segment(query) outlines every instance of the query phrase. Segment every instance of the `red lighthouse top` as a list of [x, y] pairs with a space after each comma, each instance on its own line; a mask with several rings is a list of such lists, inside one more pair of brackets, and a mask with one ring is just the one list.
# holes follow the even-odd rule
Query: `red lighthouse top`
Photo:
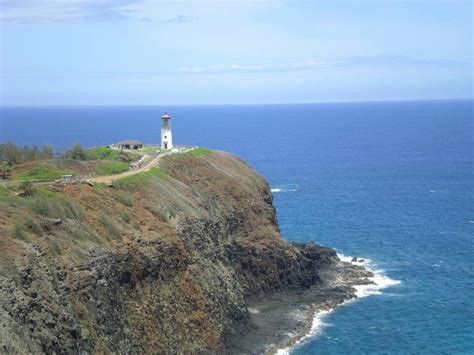
[[167, 112], [165, 112], [161, 117], [161, 119], [170, 119], [171, 118]]

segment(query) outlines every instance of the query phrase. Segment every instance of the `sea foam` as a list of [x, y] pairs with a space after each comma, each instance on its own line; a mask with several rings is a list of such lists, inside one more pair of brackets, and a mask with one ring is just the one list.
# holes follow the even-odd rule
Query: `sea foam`
[[295, 192], [299, 190], [295, 188], [290, 189], [276, 188], [272, 188], [271, 191], [273, 193], [290, 192]]
[[[354, 302], [359, 298], [363, 298], [373, 295], [381, 295], [382, 291], [381, 290], [401, 283], [401, 281], [392, 279], [388, 277], [383, 269], [377, 269], [370, 259], [366, 258], [357, 258], [357, 261], [352, 261], [353, 257], [338, 253], [338, 256], [341, 261], [348, 262], [354, 265], [364, 266], [368, 270], [372, 272], [374, 276], [368, 279], [374, 282], [374, 284], [366, 285], [360, 285], [354, 286], [357, 298], [351, 299], [341, 304], [342, 305]], [[292, 350], [309, 340], [321, 334], [324, 327], [329, 325], [324, 321], [334, 309], [319, 311], [313, 319], [310, 331], [303, 337], [296, 342], [293, 346], [277, 350], [277, 355], [285, 355], [290, 354]]]
[[338, 253], [338, 256], [342, 261], [349, 262], [354, 265], [358, 265], [363, 266], [375, 275], [369, 279], [374, 282], [374, 284], [366, 285], [358, 285], [353, 287], [357, 290], [355, 295], [359, 298], [366, 297], [372, 295], [378, 295], [382, 294], [381, 290], [388, 287], [400, 284], [401, 281], [392, 279], [386, 275], [386, 272], [382, 269], [377, 269], [369, 258], [358, 258], [356, 262], [352, 261], [353, 257], [347, 256], [341, 253]]
[[300, 339], [293, 345], [289, 347], [277, 350], [276, 355], [289, 355], [293, 349], [300, 345], [309, 339], [313, 338], [321, 333], [324, 327], [329, 325], [324, 321], [327, 317], [334, 309], [330, 309], [328, 310], [324, 310], [316, 313], [312, 321], [311, 329], [305, 336]]

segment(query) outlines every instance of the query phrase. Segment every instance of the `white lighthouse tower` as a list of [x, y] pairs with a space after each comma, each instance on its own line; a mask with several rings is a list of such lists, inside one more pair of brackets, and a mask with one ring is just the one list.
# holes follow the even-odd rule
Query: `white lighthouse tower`
[[166, 111], [161, 117], [162, 121], [161, 128], [161, 148], [166, 150], [171, 149], [173, 148], [172, 139], [172, 134], [170, 121], [170, 117]]

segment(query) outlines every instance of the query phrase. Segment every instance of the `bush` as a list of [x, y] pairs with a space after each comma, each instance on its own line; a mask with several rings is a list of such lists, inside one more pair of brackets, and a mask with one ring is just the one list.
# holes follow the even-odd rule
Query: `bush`
[[37, 159], [51, 159], [53, 156], [53, 148], [49, 145], [45, 145], [40, 147], [32, 146], [33, 147], [27, 146], [21, 147], [11, 142], [6, 142], [8, 143], [0, 144], [0, 160], [6, 160], [10, 165], [14, 165]]
[[41, 227], [35, 220], [29, 218], [25, 220], [25, 226], [33, 233], [39, 236], [42, 236], [43, 234], [43, 230]]
[[69, 159], [78, 160], [87, 160], [91, 158], [88, 154], [87, 150], [78, 143], [76, 143], [70, 149], [65, 152], [64, 157]]
[[131, 195], [124, 192], [117, 192], [115, 195], [116, 199], [123, 204], [129, 207], [131, 207], [133, 204], [133, 198]]
[[99, 216], [99, 222], [106, 230], [110, 236], [116, 239], [121, 239], [122, 235], [121, 236], [121, 232], [114, 222], [112, 221], [111, 221], [104, 213]]
[[2, 198], [7, 197], [8, 193], [7, 192], [7, 187], [2, 185], [0, 185], [0, 198]]
[[22, 192], [22, 194], [26, 196], [30, 196], [34, 194], [35, 190], [35, 188], [33, 184], [29, 181], [22, 181], [19, 186], [19, 188]]
[[28, 200], [28, 205], [31, 210], [36, 213], [45, 217], [61, 219], [65, 219], [68, 218], [73, 219], [82, 220], [85, 214], [82, 206], [75, 202], [71, 200], [64, 197], [56, 197], [50, 198], [39, 195], [35, 195]]
[[137, 160], [137, 155], [132, 153], [126, 152], [122, 150], [113, 149], [106, 147], [96, 147], [98, 148], [93, 148], [88, 151], [91, 159], [104, 160], [111, 160], [123, 162], [127, 162], [128, 163]]
[[13, 229], [11, 235], [11, 236], [13, 239], [22, 240], [26, 240], [28, 239], [26, 235], [22, 229], [18, 224], [16, 224]]
[[126, 223], [128, 223], [126, 224], [130, 223], [131, 219], [131, 217], [128, 213], [124, 212], [121, 215], [122, 220]]

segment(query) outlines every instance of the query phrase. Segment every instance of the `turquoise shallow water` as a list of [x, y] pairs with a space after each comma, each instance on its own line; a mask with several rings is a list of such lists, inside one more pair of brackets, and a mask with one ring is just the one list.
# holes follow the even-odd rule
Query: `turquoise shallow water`
[[383, 269], [390, 278], [400, 280], [400, 284], [383, 290], [381, 295], [374, 295], [338, 308], [323, 319], [325, 324], [316, 335], [294, 350], [296, 354], [382, 353], [392, 354], [421, 353], [474, 353], [474, 287], [473, 256], [474, 246], [473, 101], [441, 101], [437, 102], [411, 102], [301, 105], [133, 107], [5, 108], [0, 109], [0, 141], [12, 140], [22, 144], [52, 144], [59, 149], [78, 141], [89, 146], [105, 144], [128, 138], [136, 138], [148, 142], [159, 142], [159, 117], [165, 109], [171, 113], [176, 144], [195, 144], [232, 152], [246, 160], [268, 179], [274, 191], [274, 199], [283, 236], [292, 241], [313, 241], [334, 247], [343, 254], [370, 257], [376, 269]]

